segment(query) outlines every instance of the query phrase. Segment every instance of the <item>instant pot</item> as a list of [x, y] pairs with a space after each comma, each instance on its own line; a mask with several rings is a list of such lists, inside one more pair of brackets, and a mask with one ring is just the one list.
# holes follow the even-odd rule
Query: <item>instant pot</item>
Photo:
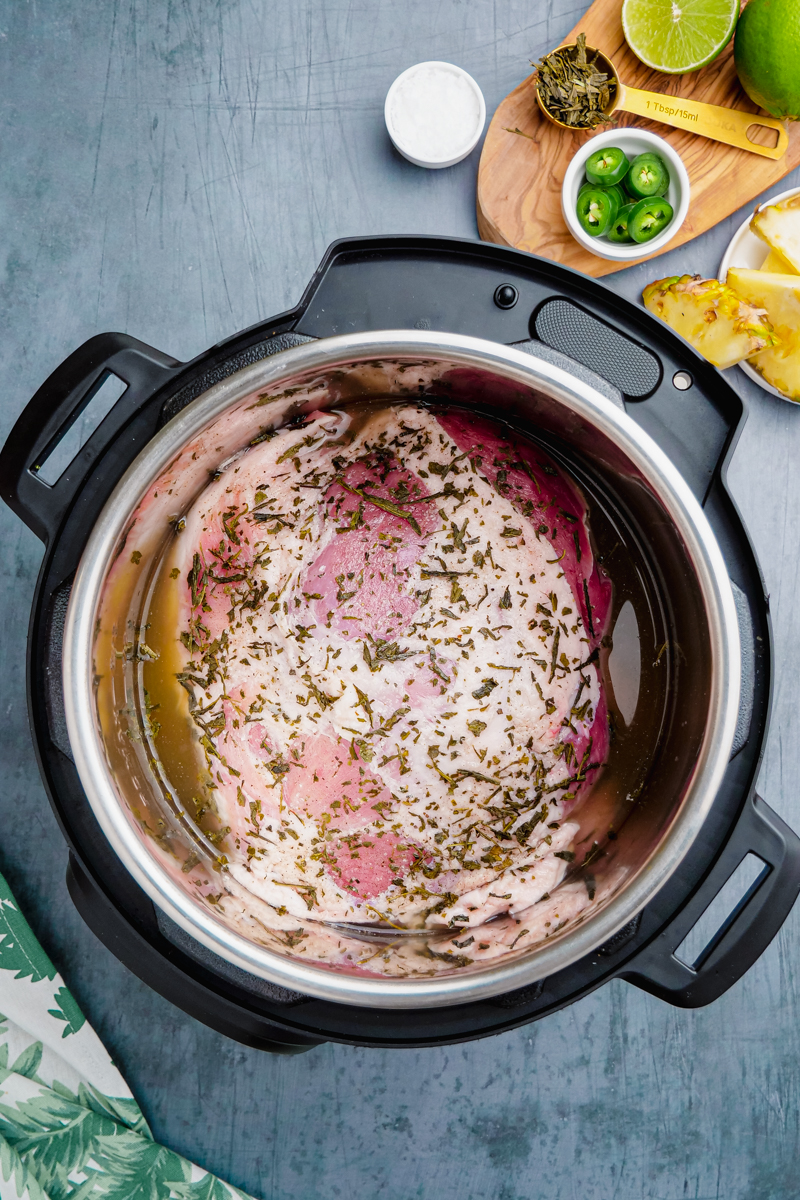
[[[418, 1046], [477, 1038], [535, 1020], [618, 976], [680, 1007], [712, 1002], [749, 968], [777, 931], [800, 891], [800, 841], [753, 791], [770, 713], [771, 647], [767, 597], [749, 540], [725, 487], [725, 466], [745, 417], [743, 403], [718, 372], [661, 323], [596, 282], [548, 261], [485, 244], [437, 238], [371, 238], [334, 243], [297, 307], [181, 363], [123, 334], [93, 337], [57, 369], [23, 411], [0, 456], [1, 495], [47, 546], [32, 610], [28, 650], [28, 704], [40, 770], [69, 847], [69, 892], [88, 925], [127, 967], [186, 1012], [242, 1042], [279, 1052], [298, 1053], [328, 1039], [367, 1045]], [[96, 709], [93, 641], [109, 570], [118, 557], [139, 501], [187, 447], [195, 448], [181, 481], [187, 503], [224, 458], [281, 424], [340, 397], [344, 379], [370, 394], [473, 405], [542, 440], [639, 543], [656, 583], [670, 684], [656, 755], [628, 817], [592, 864], [591, 886], [602, 898], [590, 915], [546, 944], [480, 969], [448, 972], [431, 979], [389, 980], [338, 972], [267, 951], [203, 908], [168, 870], [131, 816], [134, 796], [144, 796], [149, 781], [110, 770]], [[752, 887], [698, 955], [681, 958], [683, 940], [748, 853], [763, 864]], [[46, 464], [62, 439], [110, 375], [127, 387], [58, 479], [45, 483]], [[178, 496], [163, 499], [143, 555], [155, 554]], [[417, 386], [402, 374], [424, 364]], [[260, 410], [253, 397], [279, 398]]]

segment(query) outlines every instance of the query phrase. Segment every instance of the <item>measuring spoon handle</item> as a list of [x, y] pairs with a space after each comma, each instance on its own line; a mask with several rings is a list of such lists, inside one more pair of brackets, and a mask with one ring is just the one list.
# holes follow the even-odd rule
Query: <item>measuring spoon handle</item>
[[[678, 128], [773, 159], [779, 159], [785, 154], [788, 146], [788, 134], [784, 124], [776, 119], [712, 104], [679, 98], [620, 85], [620, 95], [615, 108]], [[779, 139], [774, 147], [762, 146], [750, 140], [748, 130], [754, 126], [775, 129]]]

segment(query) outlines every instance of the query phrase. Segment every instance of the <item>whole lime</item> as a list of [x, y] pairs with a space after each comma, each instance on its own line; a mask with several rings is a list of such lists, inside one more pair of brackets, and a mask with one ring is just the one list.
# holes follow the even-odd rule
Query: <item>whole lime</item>
[[800, 119], [800, 0], [749, 0], [739, 19], [736, 29], [734, 47], [735, 65], [741, 84], [752, 100], [775, 117]]

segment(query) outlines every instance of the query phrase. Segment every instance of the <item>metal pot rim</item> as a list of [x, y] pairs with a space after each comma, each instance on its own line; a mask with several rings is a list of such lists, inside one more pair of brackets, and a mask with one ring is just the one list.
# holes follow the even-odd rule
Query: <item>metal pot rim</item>
[[[438, 332], [399, 330], [340, 335], [301, 345], [246, 367], [209, 389], [178, 414], [148, 443], [118, 483], [90, 534], [72, 588], [65, 626], [63, 665], [66, 722], [78, 774], [99, 825], [126, 869], [160, 909], [193, 938], [231, 964], [275, 984], [328, 1001], [377, 1008], [432, 1008], [471, 1002], [518, 989], [567, 968], [615, 935], [655, 896], [689, 851], [707, 816], [727, 766], [737, 722], [740, 682], [739, 630], [727, 568], [708, 521], [686, 482], [665, 454], [635, 422], [599, 392], [558, 367], [516, 349], [473, 337]], [[378, 358], [444, 361], [491, 371], [526, 386], [536, 386], [609, 437], [653, 485], [688, 549], [707, 611], [712, 661], [709, 715], [700, 755], [679, 811], [648, 860], [598, 913], [517, 961], [446, 976], [421, 979], [387, 979], [353, 975], [279, 956], [235, 933], [182, 891], [132, 831], [112, 784], [94, 712], [92, 647], [95, 615], [118, 538], [152, 482], [191, 438], [245, 395], [286, 378]]]

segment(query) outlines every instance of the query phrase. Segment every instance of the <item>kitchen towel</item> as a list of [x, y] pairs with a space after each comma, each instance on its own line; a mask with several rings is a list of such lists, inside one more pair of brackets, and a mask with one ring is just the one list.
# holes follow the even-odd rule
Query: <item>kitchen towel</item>
[[0, 1200], [251, 1200], [244, 1194], [154, 1141], [145, 1119], [128, 1087], [22, 915], [7, 884], [0, 873]]

